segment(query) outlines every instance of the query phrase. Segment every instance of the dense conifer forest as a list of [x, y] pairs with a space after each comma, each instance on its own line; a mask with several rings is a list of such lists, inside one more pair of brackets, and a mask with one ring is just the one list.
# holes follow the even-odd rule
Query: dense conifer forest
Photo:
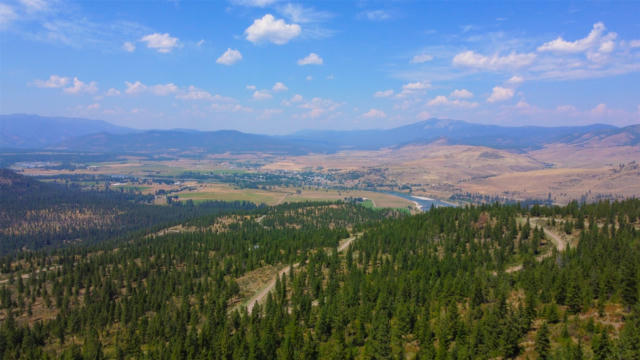
[[[508, 358], [573, 359], [640, 359], [640, 199], [559, 206], [485, 205], [434, 209], [412, 217], [392, 210], [374, 210], [350, 203], [302, 203], [213, 213], [184, 220], [153, 230], [86, 244], [73, 244], [44, 251], [14, 251], [2, 259], [0, 279], [0, 358], [127, 359], [504, 359]], [[253, 296], [274, 278], [273, 290], [253, 304]]]
[[154, 228], [195, 218], [205, 215], [228, 211], [249, 210], [256, 208], [253, 203], [240, 201], [236, 202], [208, 201], [197, 204], [176, 202], [171, 207], [149, 205], [154, 196], [114, 190], [100, 191], [83, 191], [77, 186], [41, 182], [5, 169], [0, 169], [0, 255], [19, 249], [35, 250], [58, 247], [67, 244], [80, 242], [93, 243], [138, 231], [148, 231]]

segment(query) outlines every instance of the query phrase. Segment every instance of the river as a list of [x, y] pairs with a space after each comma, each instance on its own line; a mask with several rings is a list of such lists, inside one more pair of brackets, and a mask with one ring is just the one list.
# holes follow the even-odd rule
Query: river
[[420, 196], [415, 196], [408, 194], [399, 192], [389, 191], [382, 191], [384, 193], [392, 195], [406, 199], [413, 202], [421, 211], [426, 211], [430, 210], [432, 205], [435, 207], [440, 207], [444, 206], [446, 207], [457, 206], [457, 204], [452, 203], [436, 199]]

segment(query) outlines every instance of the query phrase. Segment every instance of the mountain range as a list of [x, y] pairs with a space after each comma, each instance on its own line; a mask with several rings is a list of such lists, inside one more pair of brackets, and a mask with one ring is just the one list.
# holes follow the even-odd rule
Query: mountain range
[[293, 155], [312, 153], [331, 153], [343, 150], [370, 150], [399, 147], [414, 144], [426, 144], [441, 141], [454, 145], [466, 145], [483, 146], [519, 152], [539, 149], [549, 144], [560, 143], [581, 146], [595, 146], [602, 144], [609, 146], [640, 145], [640, 125], [621, 127], [599, 124], [583, 126], [548, 127], [529, 126], [513, 127], [472, 123], [458, 120], [432, 119], [390, 129], [354, 130], [348, 131], [326, 130], [306, 130], [283, 136], [275, 136], [243, 133], [235, 130], [203, 131], [178, 129], [172, 130], [138, 130], [114, 125], [104, 121], [75, 118], [47, 117], [32, 115], [16, 114], [12, 115], [0, 115], [0, 148], [65, 150], [70, 151], [87, 151], [107, 153], [178, 153], [183, 154], [256, 152]]

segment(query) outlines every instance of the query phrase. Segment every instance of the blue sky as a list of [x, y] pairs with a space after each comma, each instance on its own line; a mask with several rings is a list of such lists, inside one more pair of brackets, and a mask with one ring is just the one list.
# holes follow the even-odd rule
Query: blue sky
[[607, 123], [621, 126], [640, 123], [640, 2], [494, 2], [331, 1], [297, 2], [266, 0], [200, 1], [129, 1], [0, 0], [0, 113], [26, 113], [94, 118], [133, 128], [162, 128], [231, 129], [263, 133], [287, 133], [303, 129], [388, 128], [434, 117], [507, 125], [537, 125], [550, 126]]

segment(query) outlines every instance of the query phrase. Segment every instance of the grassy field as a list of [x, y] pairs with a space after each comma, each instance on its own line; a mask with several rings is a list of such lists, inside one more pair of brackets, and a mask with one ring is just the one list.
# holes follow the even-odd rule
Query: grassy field
[[399, 208], [409, 210], [410, 207], [415, 207], [413, 203], [405, 199], [388, 194], [366, 191], [359, 191], [353, 190], [343, 191], [327, 189], [312, 189], [277, 187], [270, 190], [256, 189], [239, 189], [227, 184], [199, 184], [195, 190], [188, 191], [177, 193], [178, 199], [183, 201], [188, 200], [198, 201], [215, 200], [229, 201], [242, 200], [250, 201], [258, 204], [263, 203], [269, 205], [275, 205], [287, 202], [324, 201], [334, 201], [343, 200], [347, 198], [368, 198], [365, 202], [365, 206], [379, 208]]

